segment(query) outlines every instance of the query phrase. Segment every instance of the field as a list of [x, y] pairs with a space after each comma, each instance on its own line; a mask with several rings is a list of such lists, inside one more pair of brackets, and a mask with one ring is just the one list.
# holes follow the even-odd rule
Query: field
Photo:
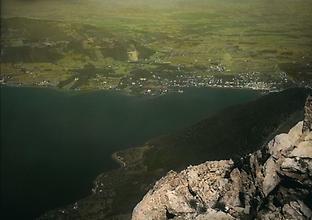
[[311, 85], [312, 73], [312, 2], [307, 0], [276, 0], [272, 1], [262, 0], [247, 1], [215, 0], [206, 1], [200, 0], [144, 1], [140, 0], [126, 1], [93, 0], [77, 1], [6, 1], [2, 5], [2, 43], [1, 82], [8, 83], [41, 86], [50, 86], [71, 89], [93, 90], [98, 89], [113, 89], [142, 94], [162, 94], [171, 90], [182, 91], [184, 87], [201, 86], [231, 87], [244, 87], [256, 89], [271, 90], [279, 89], [295, 85]]

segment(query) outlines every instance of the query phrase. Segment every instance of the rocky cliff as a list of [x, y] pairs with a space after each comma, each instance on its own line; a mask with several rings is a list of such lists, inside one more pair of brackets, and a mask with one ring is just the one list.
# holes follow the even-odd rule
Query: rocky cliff
[[258, 219], [312, 219], [312, 213], [312, 100], [312, 96], [306, 100], [304, 120], [299, 122], [287, 133], [277, 135], [263, 148], [235, 161], [231, 160], [209, 161], [197, 166], [190, 166], [179, 173], [171, 171], [164, 177], [158, 181], [135, 208], [132, 214], [132, 220], [193, 219]]

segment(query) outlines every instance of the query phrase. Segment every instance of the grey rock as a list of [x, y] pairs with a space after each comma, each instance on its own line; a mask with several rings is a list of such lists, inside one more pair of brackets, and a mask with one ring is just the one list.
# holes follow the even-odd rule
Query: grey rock
[[299, 219], [306, 220], [311, 219], [312, 215], [312, 213], [310, 209], [301, 201], [292, 201], [284, 205], [282, 211], [284, 219]]
[[306, 132], [311, 132], [312, 130], [312, 96], [309, 96], [306, 101], [305, 106], [305, 112], [303, 124], [303, 133]]
[[266, 196], [279, 184], [280, 180], [280, 178], [277, 173], [279, 171], [280, 167], [274, 160], [273, 157], [270, 157], [266, 162], [264, 165], [264, 177], [263, 181], [262, 190], [265, 196]]
[[310, 141], [303, 141], [299, 143], [291, 153], [289, 156], [291, 157], [295, 157], [304, 158], [312, 159], [312, 141], [308, 140]]
[[239, 167], [231, 160], [211, 161], [195, 166], [191, 166], [179, 173], [172, 171], [158, 181], [135, 208], [132, 214], [132, 220], [153, 220], [172, 219], [177, 220], [232, 219], [240, 219], [244, 218], [253, 219], [312, 219], [311, 202], [306, 205], [306, 201], [311, 201], [312, 183], [312, 100], [311, 96], [306, 103], [304, 121], [299, 122], [287, 133], [278, 135], [263, 148], [241, 159], [245, 164]]

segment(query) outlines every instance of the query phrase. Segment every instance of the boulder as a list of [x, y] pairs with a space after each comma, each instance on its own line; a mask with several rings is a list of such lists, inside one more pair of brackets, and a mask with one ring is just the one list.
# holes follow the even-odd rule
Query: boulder
[[262, 191], [266, 197], [279, 183], [280, 181], [280, 178], [277, 173], [279, 170], [279, 165], [274, 161], [273, 157], [270, 157], [266, 162], [264, 165], [264, 177], [262, 187]]

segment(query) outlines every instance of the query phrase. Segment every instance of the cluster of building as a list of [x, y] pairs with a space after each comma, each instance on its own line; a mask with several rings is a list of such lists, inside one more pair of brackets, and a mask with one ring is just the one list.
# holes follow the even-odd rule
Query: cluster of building
[[[106, 90], [106, 89], [125, 90], [138, 94], [153, 95], [158, 95], [165, 94], [169, 92], [176, 92], [183, 93], [185, 88], [204, 87], [229, 88], [244, 88], [267, 91], [274, 91], [289, 87], [289, 86], [298, 85], [298, 82], [294, 82], [290, 80], [286, 73], [283, 72], [271, 74], [267, 74], [258, 72], [250, 72], [235, 74], [228, 74], [219, 66], [215, 67], [216, 72], [204, 73], [199, 73], [194, 70], [190, 71], [185, 71], [178, 66], [177, 70], [172, 69], [160, 71], [149, 71], [148, 74], [137, 74], [133, 73], [122, 78], [117, 86], [112, 84], [109, 80], [107, 81], [105, 77], [99, 77], [99, 74], [94, 74], [97, 76], [94, 80], [96, 85], [98, 84], [98, 88]], [[41, 80], [43, 81], [33, 83], [33, 85], [44, 87], [57, 85], [57, 83], [46, 80]], [[10, 75], [0, 77], [0, 83], [5, 84], [7, 80], [9, 80]], [[298, 86], [309, 86], [307, 82], [303, 82]], [[32, 72], [27, 71], [28, 74], [32, 75]], [[73, 80], [77, 81], [78, 77]]]
[[169, 91], [173, 91], [177, 92], [182, 93], [184, 88], [197, 87], [205, 87], [228, 88], [245, 88], [257, 90], [272, 91], [287, 87], [292, 83], [289, 79], [285, 73], [275, 74], [270, 75], [257, 72], [252, 72], [248, 73], [242, 73], [233, 75], [217, 74], [211, 74], [206, 76], [200, 75], [195, 76], [186, 74], [181, 74], [174, 77], [170, 79], [163, 77], [159, 74], [152, 74], [150, 78], [144, 77], [127, 77], [120, 82], [119, 86], [122, 86], [123, 88], [127, 87], [134, 91], [136, 91], [140, 93], [149, 95], [164, 94]]

